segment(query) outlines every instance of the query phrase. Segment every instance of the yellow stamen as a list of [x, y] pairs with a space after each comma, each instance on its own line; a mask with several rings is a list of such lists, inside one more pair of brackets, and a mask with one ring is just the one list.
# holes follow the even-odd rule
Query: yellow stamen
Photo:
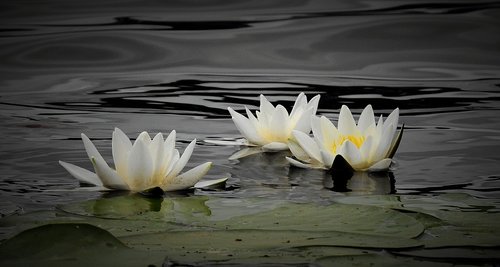
[[333, 144], [331, 148], [331, 152], [334, 154], [337, 154], [337, 149], [339, 149], [342, 145], [342, 144], [348, 140], [355, 145], [358, 149], [361, 147], [365, 140], [365, 136], [347, 135], [348, 136], [343, 135], [339, 135]]

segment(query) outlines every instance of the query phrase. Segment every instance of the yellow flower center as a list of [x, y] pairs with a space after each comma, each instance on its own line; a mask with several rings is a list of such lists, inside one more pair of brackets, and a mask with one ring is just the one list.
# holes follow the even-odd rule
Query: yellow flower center
[[365, 140], [365, 138], [364, 136], [352, 135], [339, 135], [331, 147], [331, 151], [333, 154], [337, 154], [337, 150], [341, 147], [344, 142], [348, 140], [355, 145], [358, 149], [361, 147]]

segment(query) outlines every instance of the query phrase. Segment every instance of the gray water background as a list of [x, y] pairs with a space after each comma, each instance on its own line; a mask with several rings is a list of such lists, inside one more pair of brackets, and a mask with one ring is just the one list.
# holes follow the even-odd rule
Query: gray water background
[[[102, 197], [102, 193], [81, 191], [78, 183], [56, 161], [62, 160], [92, 169], [80, 138], [82, 131], [91, 138], [104, 156], [111, 163], [111, 132], [117, 126], [134, 139], [142, 130], [167, 133], [176, 128], [181, 151], [194, 137], [199, 140], [188, 168], [210, 160], [215, 163], [206, 178], [230, 177], [226, 191], [194, 191], [198, 195], [211, 195], [241, 199], [255, 197], [302, 202], [330, 203], [334, 197], [349, 194], [413, 194], [433, 196], [445, 193], [464, 193], [496, 203], [500, 197], [500, 102], [500, 3], [488, 1], [234, 1], [1, 1], [0, 6], [0, 208], [2, 215], [51, 208], [58, 205]], [[323, 171], [291, 169], [283, 158], [287, 153], [253, 155], [238, 161], [227, 160], [239, 147], [204, 144], [203, 139], [234, 139], [240, 137], [227, 111], [228, 106], [241, 111], [246, 104], [252, 111], [258, 108], [258, 95], [265, 94], [272, 103], [281, 103], [290, 110], [295, 98], [301, 91], [310, 96], [322, 94], [318, 113], [336, 121], [341, 104], [347, 104], [356, 116], [368, 104], [372, 104], [377, 114], [387, 115], [398, 106], [401, 111], [400, 121], [406, 128], [391, 174], [383, 177], [364, 177], [349, 184], [346, 192], [336, 192], [323, 187], [329, 177]]]

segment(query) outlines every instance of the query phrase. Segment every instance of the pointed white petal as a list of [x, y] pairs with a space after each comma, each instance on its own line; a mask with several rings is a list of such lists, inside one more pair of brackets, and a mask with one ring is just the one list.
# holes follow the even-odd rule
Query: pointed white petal
[[314, 138], [317, 143], [321, 146], [323, 142], [323, 132], [321, 126], [321, 118], [316, 116], [311, 116], [311, 127]]
[[325, 166], [325, 168], [330, 169], [332, 166], [333, 162], [335, 158], [335, 156], [329, 152], [325, 150], [320, 150], [321, 154], [323, 163]]
[[308, 134], [311, 130], [311, 121], [313, 117], [312, 112], [312, 108], [309, 108], [303, 112], [302, 113], [296, 122], [296, 123], [293, 129], [296, 130], [301, 131]]
[[379, 141], [375, 148], [372, 152], [371, 161], [378, 161], [384, 158], [385, 158], [389, 151], [393, 138], [394, 137], [388, 133], [392, 131], [392, 124], [389, 128], [384, 128]]
[[289, 141], [288, 144], [289, 149], [296, 158], [300, 160], [305, 162], [309, 162], [311, 160], [309, 156], [301, 147], [296, 141]]
[[151, 138], [149, 134], [145, 131], [141, 132], [135, 141], [134, 144], [139, 140], [141, 140], [147, 145], [149, 145], [151, 141]]
[[390, 165], [391, 165], [392, 161], [390, 158], [386, 158], [379, 161], [368, 168], [367, 171], [374, 172], [380, 171], [384, 171], [388, 169], [389, 169]]
[[318, 94], [311, 99], [307, 105], [307, 108], [312, 108], [312, 115], [315, 115], [317, 111], [320, 98], [320, 95]]
[[162, 179], [164, 174], [163, 172], [166, 166], [165, 167], [166, 152], [162, 133], [158, 133], [154, 138], [150, 145], [150, 150], [153, 161], [153, 179], [155, 179], [156, 180], [152, 183], [154, 184], [158, 183], [160, 178]]
[[371, 125], [375, 123], [375, 119], [373, 109], [371, 105], [367, 105], [363, 111], [362, 112], [358, 121], [358, 128], [361, 132], [365, 133], [363, 132]]
[[260, 97], [260, 109], [261, 113], [268, 115], [266, 114], [272, 114], [273, 110], [274, 110], [274, 106], [269, 102], [265, 96], [261, 94]]
[[269, 130], [270, 130], [272, 134], [277, 140], [272, 140], [275, 141], [282, 141], [288, 139], [289, 131], [292, 129], [289, 129], [289, 119], [288, 114], [286, 110], [282, 105], [278, 105], [274, 111], [271, 121], [270, 127]]
[[161, 187], [165, 191], [173, 191], [187, 189], [194, 186], [198, 182], [201, 180], [201, 179], [208, 171], [211, 168], [212, 164], [211, 162], [207, 162], [196, 167], [184, 173], [173, 178]]
[[384, 123], [384, 127], [386, 127], [392, 124], [392, 125], [397, 126], [399, 118], [399, 108], [395, 108], [387, 118]]
[[178, 150], [177, 149], [173, 149], [170, 157], [171, 157], [166, 170], [166, 175], [168, 175], [176, 165], [180, 158], [180, 154]]
[[92, 158], [100, 159], [104, 160], [101, 155], [96, 148], [89, 138], [83, 133], [81, 135], [82, 140], [84, 144], [85, 149], [90, 160], [92, 160]]
[[320, 119], [320, 125], [321, 135], [323, 139], [321, 141], [324, 147], [330, 148], [333, 147], [336, 141], [339, 132], [335, 126], [329, 119], [324, 116], [323, 115]]
[[373, 149], [374, 140], [373, 136], [368, 136], [363, 143], [359, 150], [362, 158], [363, 158], [364, 161], [368, 161], [371, 157], [371, 156]]
[[358, 132], [357, 127], [351, 112], [349, 108], [347, 106], [343, 105], [340, 112], [339, 116], [338, 127], [338, 131], [343, 135], [357, 135]]
[[262, 147], [249, 147], [240, 150], [231, 155], [228, 159], [231, 160], [235, 160], [255, 154], [260, 153], [261, 153], [264, 151], [260, 148]]
[[119, 128], [115, 128], [112, 137], [112, 151], [114, 162], [115, 168], [119, 175], [126, 178], [127, 172], [127, 164], [128, 154], [132, 146], [132, 144], [130, 140]]
[[292, 165], [301, 168], [307, 168], [311, 169], [315, 168], [313, 165], [301, 162], [290, 157], [286, 157], [286, 160]]
[[102, 157], [100, 158], [92, 158], [91, 160], [97, 175], [102, 182], [104, 186], [111, 189], [122, 190], [130, 190], [130, 187], [126, 183], [123, 178], [118, 175], [115, 170], [111, 169], [107, 164]]
[[303, 92], [301, 92], [297, 97], [295, 101], [294, 105], [290, 114], [290, 117], [294, 117], [299, 109], [301, 108], [304, 109], [307, 105], [307, 98]]
[[259, 127], [259, 121], [257, 119], [249, 109], [245, 106], [245, 108], [247, 115], [248, 118], [253, 127], [256, 129]]
[[90, 184], [98, 186], [102, 186], [102, 183], [96, 174], [92, 172], [80, 167], [63, 161], [59, 161], [59, 164], [63, 167], [74, 177], [78, 180], [83, 183]]
[[217, 187], [217, 186], [225, 184], [226, 182], [229, 178], [227, 177], [218, 179], [202, 181], [197, 182], [194, 186], [196, 188], [204, 188]]
[[143, 140], [138, 138], [134, 144], [130, 152], [128, 160], [128, 171], [127, 182], [132, 190], [138, 191], [149, 188], [153, 174], [153, 159], [149, 147]]
[[167, 137], [164, 142], [164, 154], [165, 152], [164, 160], [162, 164], [161, 175], [162, 176], [164, 177], [173, 166], [173, 161], [175, 153], [174, 152], [175, 148], [176, 132], [175, 130], [172, 130], [170, 134]]
[[196, 139], [195, 139], [187, 146], [182, 155], [176, 163], [174, 167], [167, 175], [170, 179], [178, 175], [182, 170], [185, 166], [189, 160], [196, 144]]
[[344, 142], [339, 151], [339, 154], [344, 157], [345, 160], [355, 169], [359, 168], [359, 166], [362, 162], [362, 158], [360, 153], [357, 147], [350, 141], [348, 140]]
[[262, 139], [257, 132], [257, 131], [253, 126], [249, 119], [245, 117], [239, 113], [233, 110], [232, 108], [228, 107], [228, 109], [232, 117], [233, 122], [234, 122], [236, 127], [243, 136], [252, 143], [258, 144], [262, 144]]
[[302, 132], [298, 131], [293, 131], [292, 134], [295, 139], [297, 142], [301, 147], [309, 156], [311, 158], [317, 161], [322, 162], [322, 159], [319, 148], [315, 141], [308, 135]]
[[217, 145], [234, 146], [243, 146], [252, 145], [248, 143], [246, 139], [240, 139], [232, 141], [228, 140], [211, 140], [205, 139], [204, 142]]
[[262, 147], [263, 150], [266, 151], [279, 151], [288, 150], [288, 145], [284, 143], [278, 142], [272, 142], [263, 146]]

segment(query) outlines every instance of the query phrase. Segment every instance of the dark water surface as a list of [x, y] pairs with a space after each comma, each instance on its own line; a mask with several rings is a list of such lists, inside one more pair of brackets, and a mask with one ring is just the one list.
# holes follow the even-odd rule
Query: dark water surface
[[[143, 130], [155, 133], [176, 130], [183, 148], [193, 138], [200, 140], [187, 167], [210, 161], [215, 162], [207, 178], [230, 176], [227, 191], [197, 191], [193, 194], [241, 199], [260, 198], [268, 200], [328, 204], [345, 195], [381, 194], [414, 195], [432, 198], [443, 194], [463, 193], [491, 204], [487, 212], [499, 212], [500, 197], [500, 3], [493, 1], [285, 1], [94, 1], [3, 1], [0, 5], [0, 167], [0, 211], [3, 216], [53, 208], [58, 205], [100, 198], [102, 193], [78, 190], [79, 185], [56, 161], [62, 160], [90, 168], [80, 137], [82, 131], [91, 138], [106, 158], [111, 159], [111, 132], [117, 126], [133, 138]], [[324, 172], [290, 168], [284, 158], [287, 153], [258, 154], [236, 161], [227, 160], [239, 147], [206, 144], [203, 139], [234, 139], [240, 137], [227, 111], [228, 105], [241, 111], [245, 104], [254, 111], [258, 106], [258, 94], [265, 94], [271, 102], [284, 104], [288, 109], [301, 91], [310, 96], [321, 94], [319, 113], [335, 121], [341, 105], [346, 103], [356, 115], [368, 104], [372, 104], [377, 114], [388, 114], [398, 106], [406, 130], [391, 174], [381, 177], [358, 177], [345, 186], [349, 192], [336, 192], [323, 187], [327, 176]], [[3, 238], [12, 235], [12, 228], [1, 230]]]

